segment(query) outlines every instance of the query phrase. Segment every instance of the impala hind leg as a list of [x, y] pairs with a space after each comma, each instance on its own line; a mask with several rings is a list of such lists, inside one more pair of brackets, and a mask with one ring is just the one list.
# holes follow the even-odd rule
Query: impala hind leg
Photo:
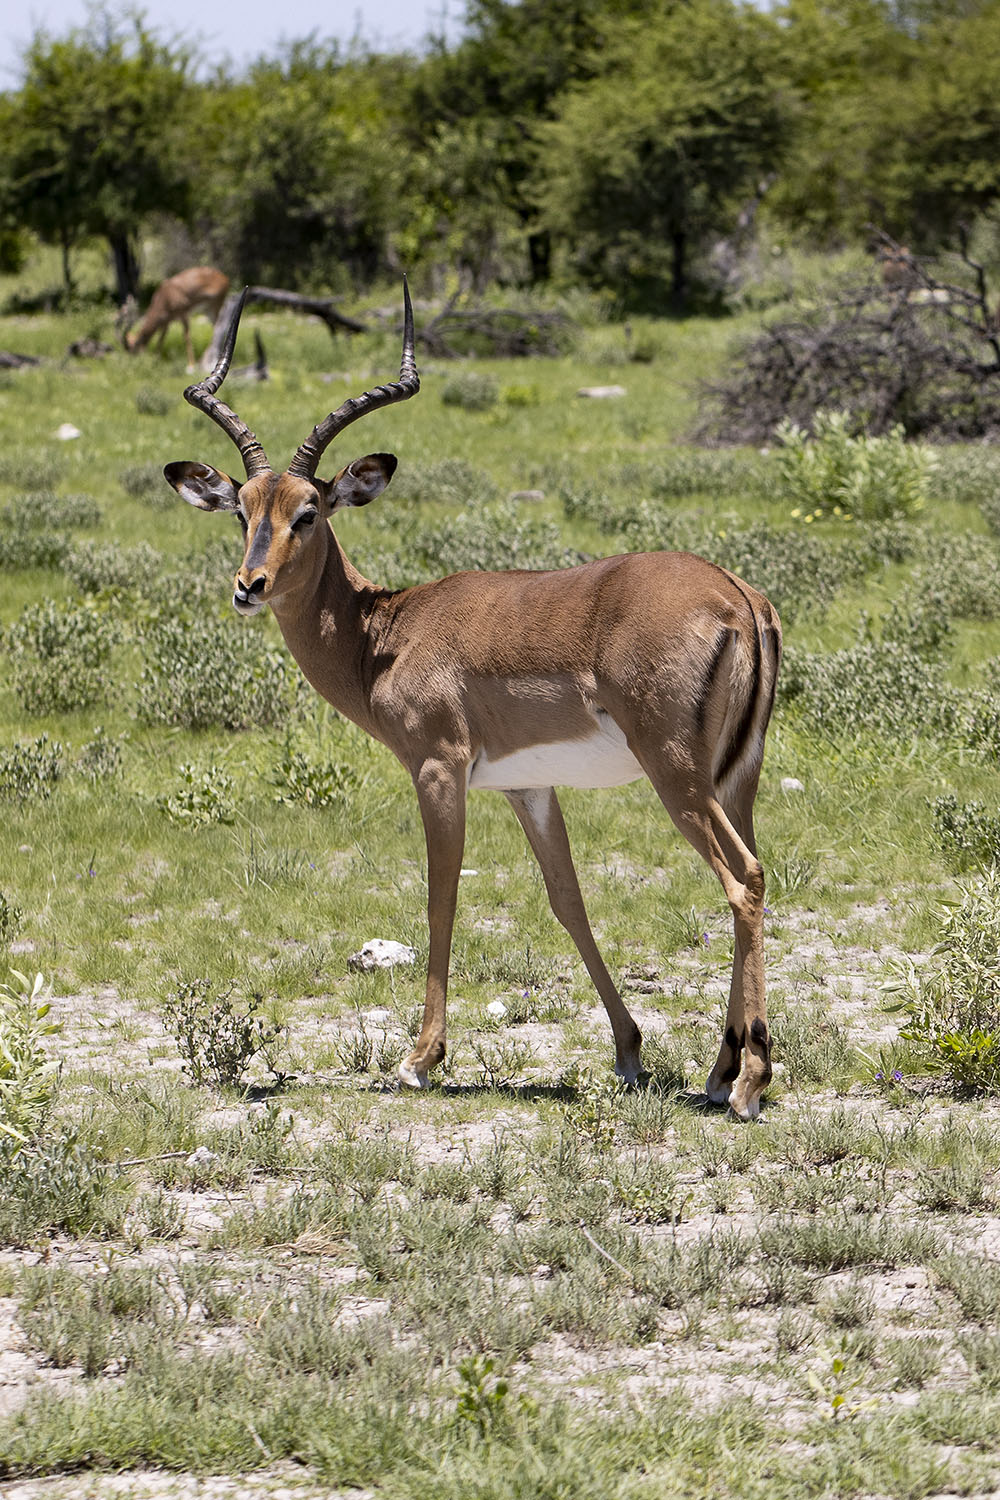
[[731, 800], [729, 813], [711, 793], [696, 801], [689, 791], [687, 800], [673, 787], [654, 780], [654, 784], [672, 819], [720, 879], [734, 918], [734, 962], [724, 1034], [718, 1058], [705, 1085], [710, 1101], [728, 1104], [738, 1117], [747, 1120], [758, 1116], [761, 1096], [771, 1078], [770, 1035], [767, 1027], [763, 952], [764, 874], [756, 855], [752, 823], [753, 786]]
[[636, 1083], [640, 1070], [641, 1034], [611, 978], [599, 952], [590, 927], [572, 858], [567, 832], [558, 800], [553, 788], [507, 791], [506, 795], [523, 828], [540, 867], [553, 913], [572, 938], [606, 1009], [611, 1024], [616, 1050], [615, 1072], [629, 1084]]
[[466, 793], [464, 766], [458, 770], [437, 762], [426, 762], [414, 776], [426, 836], [428, 892], [429, 953], [423, 1024], [414, 1048], [398, 1069], [401, 1081], [412, 1087], [426, 1087], [428, 1071], [444, 1059], [446, 1042], [446, 1002], [450, 954], [465, 833], [465, 805]]

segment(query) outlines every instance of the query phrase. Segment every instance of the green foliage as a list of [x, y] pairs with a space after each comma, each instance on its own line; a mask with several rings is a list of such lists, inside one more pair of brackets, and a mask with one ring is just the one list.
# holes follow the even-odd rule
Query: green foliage
[[145, 723], [200, 728], [211, 726], [238, 729], [275, 724], [284, 718], [288, 708], [290, 669], [287, 658], [271, 648], [262, 632], [211, 615], [198, 619], [174, 610], [156, 611], [144, 631], [143, 644], [146, 659], [137, 688], [137, 712]]
[[499, 398], [499, 389], [497, 381], [493, 376], [472, 371], [462, 371], [449, 378], [441, 389], [441, 399], [445, 405], [458, 407], [470, 411], [485, 411], [495, 407]]
[[168, 996], [163, 1006], [164, 1023], [175, 1039], [186, 1073], [197, 1086], [211, 1082], [222, 1088], [240, 1088], [252, 1061], [262, 1053], [271, 1072], [276, 1072], [273, 1061], [276, 1047], [284, 1033], [284, 1027], [268, 1022], [262, 1014], [263, 998], [256, 993], [238, 1001], [234, 985], [220, 992], [207, 978], [181, 982], [176, 991]]
[[39, 1137], [20, 1149], [16, 1140], [0, 1148], [0, 1180], [4, 1186], [0, 1199], [0, 1238], [8, 1245], [25, 1245], [61, 1232], [79, 1239], [90, 1235], [108, 1236], [120, 1233], [128, 1203], [128, 1186], [74, 1131], [64, 1130], [57, 1135]]
[[0, 532], [0, 569], [14, 571], [30, 568], [60, 569], [69, 553], [72, 542], [62, 533], [36, 525], [33, 517], [18, 506], [7, 518]]
[[942, 904], [939, 909], [939, 936], [926, 966], [919, 974], [909, 962], [886, 987], [888, 993], [902, 995], [899, 1005], [907, 1014], [904, 1035], [926, 1046], [933, 1063], [959, 1093], [995, 1093], [1000, 1087], [1000, 867], [993, 863], [977, 878], [964, 880], [958, 902]]
[[832, 653], [817, 653], [791, 648], [786, 652], [778, 688], [781, 701], [792, 705], [811, 729], [838, 740], [864, 732], [892, 740], [905, 739], [920, 733], [944, 735], [953, 732], [959, 720], [958, 696], [949, 685], [946, 669], [940, 661], [929, 661], [916, 650], [890, 639], [864, 641]]
[[190, 763], [179, 766], [180, 788], [157, 799], [157, 806], [175, 823], [188, 826], [205, 826], [211, 824], [231, 824], [235, 817], [235, 809], [232, 798], [235, 785], [234, 779], [218, 766], [213, 764], [200, 771]]
[[75, 587], [85, 594], [121, 594], [144, 587], [148, 580], [157, 576], [162, 569], [162, 559], [159, 553], [147, 543], [141, 542], [131, 547], [122, 547], [113, 543], [88, 541], [74, 545], [64, 563], [64, 568]]
[[[41, 974], [36, 974], [33, 981], [19, 971], [11, 970], [12, 983], [0, 983], [0, 1136], [20, 1146], [37, 1135], [50, 1112], [58, 1075], [58, 1064], [47, 1056], [44, 1039], [60, 1029], [59, 1023], [50, 1020], [51, 1002]], [[6, 1160], [10, 1161], [12, 1154], [8, 1148]]]
[[495, 1361], [491, 1356], [471, 1355], [460, 1362], [458, 1369], [459, 1386], [455, 1403], [455, 1415], [459, 1421], [471, 1424], [480, 1439], [486, 1441], [503, 1418], [509, 1393], [509, 1382], [503, 1377], [494, 1375]]
[[552, 568], [570, 565], [582, 559], [564, 545], [558, 527], [543, 517], [526, 515], [514, 503], [506, 502], [495, 506], [491, 513], [465, 512], [423, 530], [418, 539], [427, 574], [438, 573], [448, 574], [468, 569]]
[[105, 700], [110, 686], [108, 665], [113, 647], [120, 638], [120, 629], [111, 614], [90, 603], [66, 604], [50, 601], [28, 606], [7, 633], [13, 670], [14, 689], [21, 704], [29, 713], [40, 714], [77, 710]]
[[0, 889], [0, 945], [6, 946], [10, 944], [20, 929], [23, 918], [23, 911]]
[[662, 9], [608, 29], [601, 52], [591, 60], [597, 76], [568, 89], [555, 101], [551, 119], [539, 125], [534, 191], [540, 223], [564, 244], [572, 269], [594, 284], [608, 285], [633, 302], [657, 287], [668, 289], [676, 306], [683, 306], [690, 291], [690, 256], [731, 223], [733, 201], [753, 196], [761, 176], [780, 154], [789, 122], [787, 98], [780, 85], [779, 33], [771, 17], [714, 0], [701, 0], [681, 11]]
[[883, 437], [853, 436], [848, 412], [820, 412], [816, 414], [812, 436], [788, 420], [780, 425], [775, 435], [781, 446], [775, 458], [779, 494], [806, 516], [839, 514], [870, 520], [912, 515], [922, 508], [928, 496], [931, 476], [936, 460], [932, 449], [920, 444], [906, 443], [903, 427], [896, 427]]
[[960, 802], [955, 794], [949, 793], [937, 797], [932, 804], [932, 814], [935, 833], [942, 849], [957, 869], [967, 870], [974, 866], [1000, 862], [1000, 814], [991, 811], [980, 801]]
[[319, 808], [345, 804], [360, 785], [362, 778], [352, 766], [344, 762], [320, 761], [286, 747], [282, 760], [276, 768], [271, 779], [276, 789], [274, 801], [283, 803], [305, 805]]
[[490, 474], [466, 460], [458, 458], [446, 458], [415, 469], [403, 468], [394, 485], [397, 502], [401, 499], [421, 505], [442, 504], [478, 509], [499, 499], [499, 488]]
[[71, 289], [68, 252], [89, 234], [106, 236], [119, 259], [119, 299], [134, 289], [130, 238], [148, 213], [187, 211], [187, 173], [174, 145], [173, 125], [183, 108], [186, 84], [186, 56], [160, 44], [136, 16], [129, 27], [95, 15], [88, 27], [56, 41], [39, 31], [27, 50], [23, 86], [11, 102], [7, 127], [9, 146], [0, 183], [0, 198], [20, 222], [63, 250], [67, 291]]
[[63, 746], [57, 741], [50, 744], [48, 734], [43, 734], [35, 740], [0, 749], [0, 801], [24, 802], [48, 798], [64, 772]]

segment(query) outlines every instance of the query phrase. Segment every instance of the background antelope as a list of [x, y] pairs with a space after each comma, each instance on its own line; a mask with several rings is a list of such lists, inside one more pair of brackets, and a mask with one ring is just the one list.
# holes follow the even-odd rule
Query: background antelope
[[202, 510], [235, 512], [245, 535], [245, 555], [235, 578], [233, 607], [249, 617], [270, 604], [289, 649], [310, 682], [330, 703], [391, 749], [412, 775], [425, 829], [428, 864], [429, 957], [423, 1027], [399, 1074], [405, 1083], [420, 1087], [444, 1054], [448, 971], [469, 789], [494, 788], [505, 793], [539, 862], [553, 912], [571, 935], [606, 1008], [614, 1037], [617, 1074], [632, 1084], [640, 1073], [640, 1034], [600, 956], [586, 914], [554, 786], [605, 787], [648, 777], [674, 822], [719, 878], [734, 914], [735, 948], [729, 1004], [719, 1056], [706, 1084], [709, 1097], [745, 1119], [755, 1117], [771, 1073], [763, 968], [764, 875], [755, 848], [752, 813], [780, 657], [781, 635], [777, 614], [761, 594], [721, 568], [688, 553], [627, 554], [553, 572], [466, 572], [397, 592], [365, 581], [348, 560], [327, 521], [339, 508], [369, 504], [387, 486], [397, 465], [393, 454], [377, 453], [354, 460], [327, 481], [315, 473], [326, 447], [351, 421], [418, 392], [412, 309], [406, 288], [400, 380], [349, 399], [317, 425], [283, 472], [275, 473], [254, 433], [216, 394], [230, 367], [244, 298], [234, 311], [215, 370], [183, 393], [236, 443], [247, 474], [244, 484], [206, 463], [170, 462], [163, 472], [182, 498]]
[[[194, 355], [188, 319], [196, 312], [204, 312], [214, 325], [229, 291], [229, 279], [220, 271], [208, 265], [186, 269], [164, 280], [155, 291], [147, 311], [135, 333], [124, 332], [125, 347], [130, 352], [138, 352], [158, 333], [157, 351], [162, 350], [167, 330], [171, 322], [179, 321], [183, 327], [189, 370], [194, 368]], [[129, 316], [134, 316], [134, 311], [125, 315], [125, 325], [127, 330]]]

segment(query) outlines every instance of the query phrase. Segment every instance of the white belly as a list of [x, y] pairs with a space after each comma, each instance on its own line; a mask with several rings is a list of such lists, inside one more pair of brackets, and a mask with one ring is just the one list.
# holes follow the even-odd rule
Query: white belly
[[513, 790], [559, 786], [594, 788], [622, 785], [641, 778], [645, 773], [629, 749], [623, 732], [609, 715], [600, 711], [595, 717], [593, 732], [585, 738], [536, 744], [492, 761], [484, 751], [473, 764], [469, 782], [470, 788]]

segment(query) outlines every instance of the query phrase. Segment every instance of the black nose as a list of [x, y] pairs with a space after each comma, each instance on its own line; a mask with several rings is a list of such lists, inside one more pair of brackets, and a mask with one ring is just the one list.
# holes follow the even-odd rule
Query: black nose
[[264, 576], [259, 576], [248, 586], [243, 584], [241, 580], [237, 580], [236, 591], [237, 595], [243, 598], [250, 598], [259, 593], [264, 589], [266, 582]]

